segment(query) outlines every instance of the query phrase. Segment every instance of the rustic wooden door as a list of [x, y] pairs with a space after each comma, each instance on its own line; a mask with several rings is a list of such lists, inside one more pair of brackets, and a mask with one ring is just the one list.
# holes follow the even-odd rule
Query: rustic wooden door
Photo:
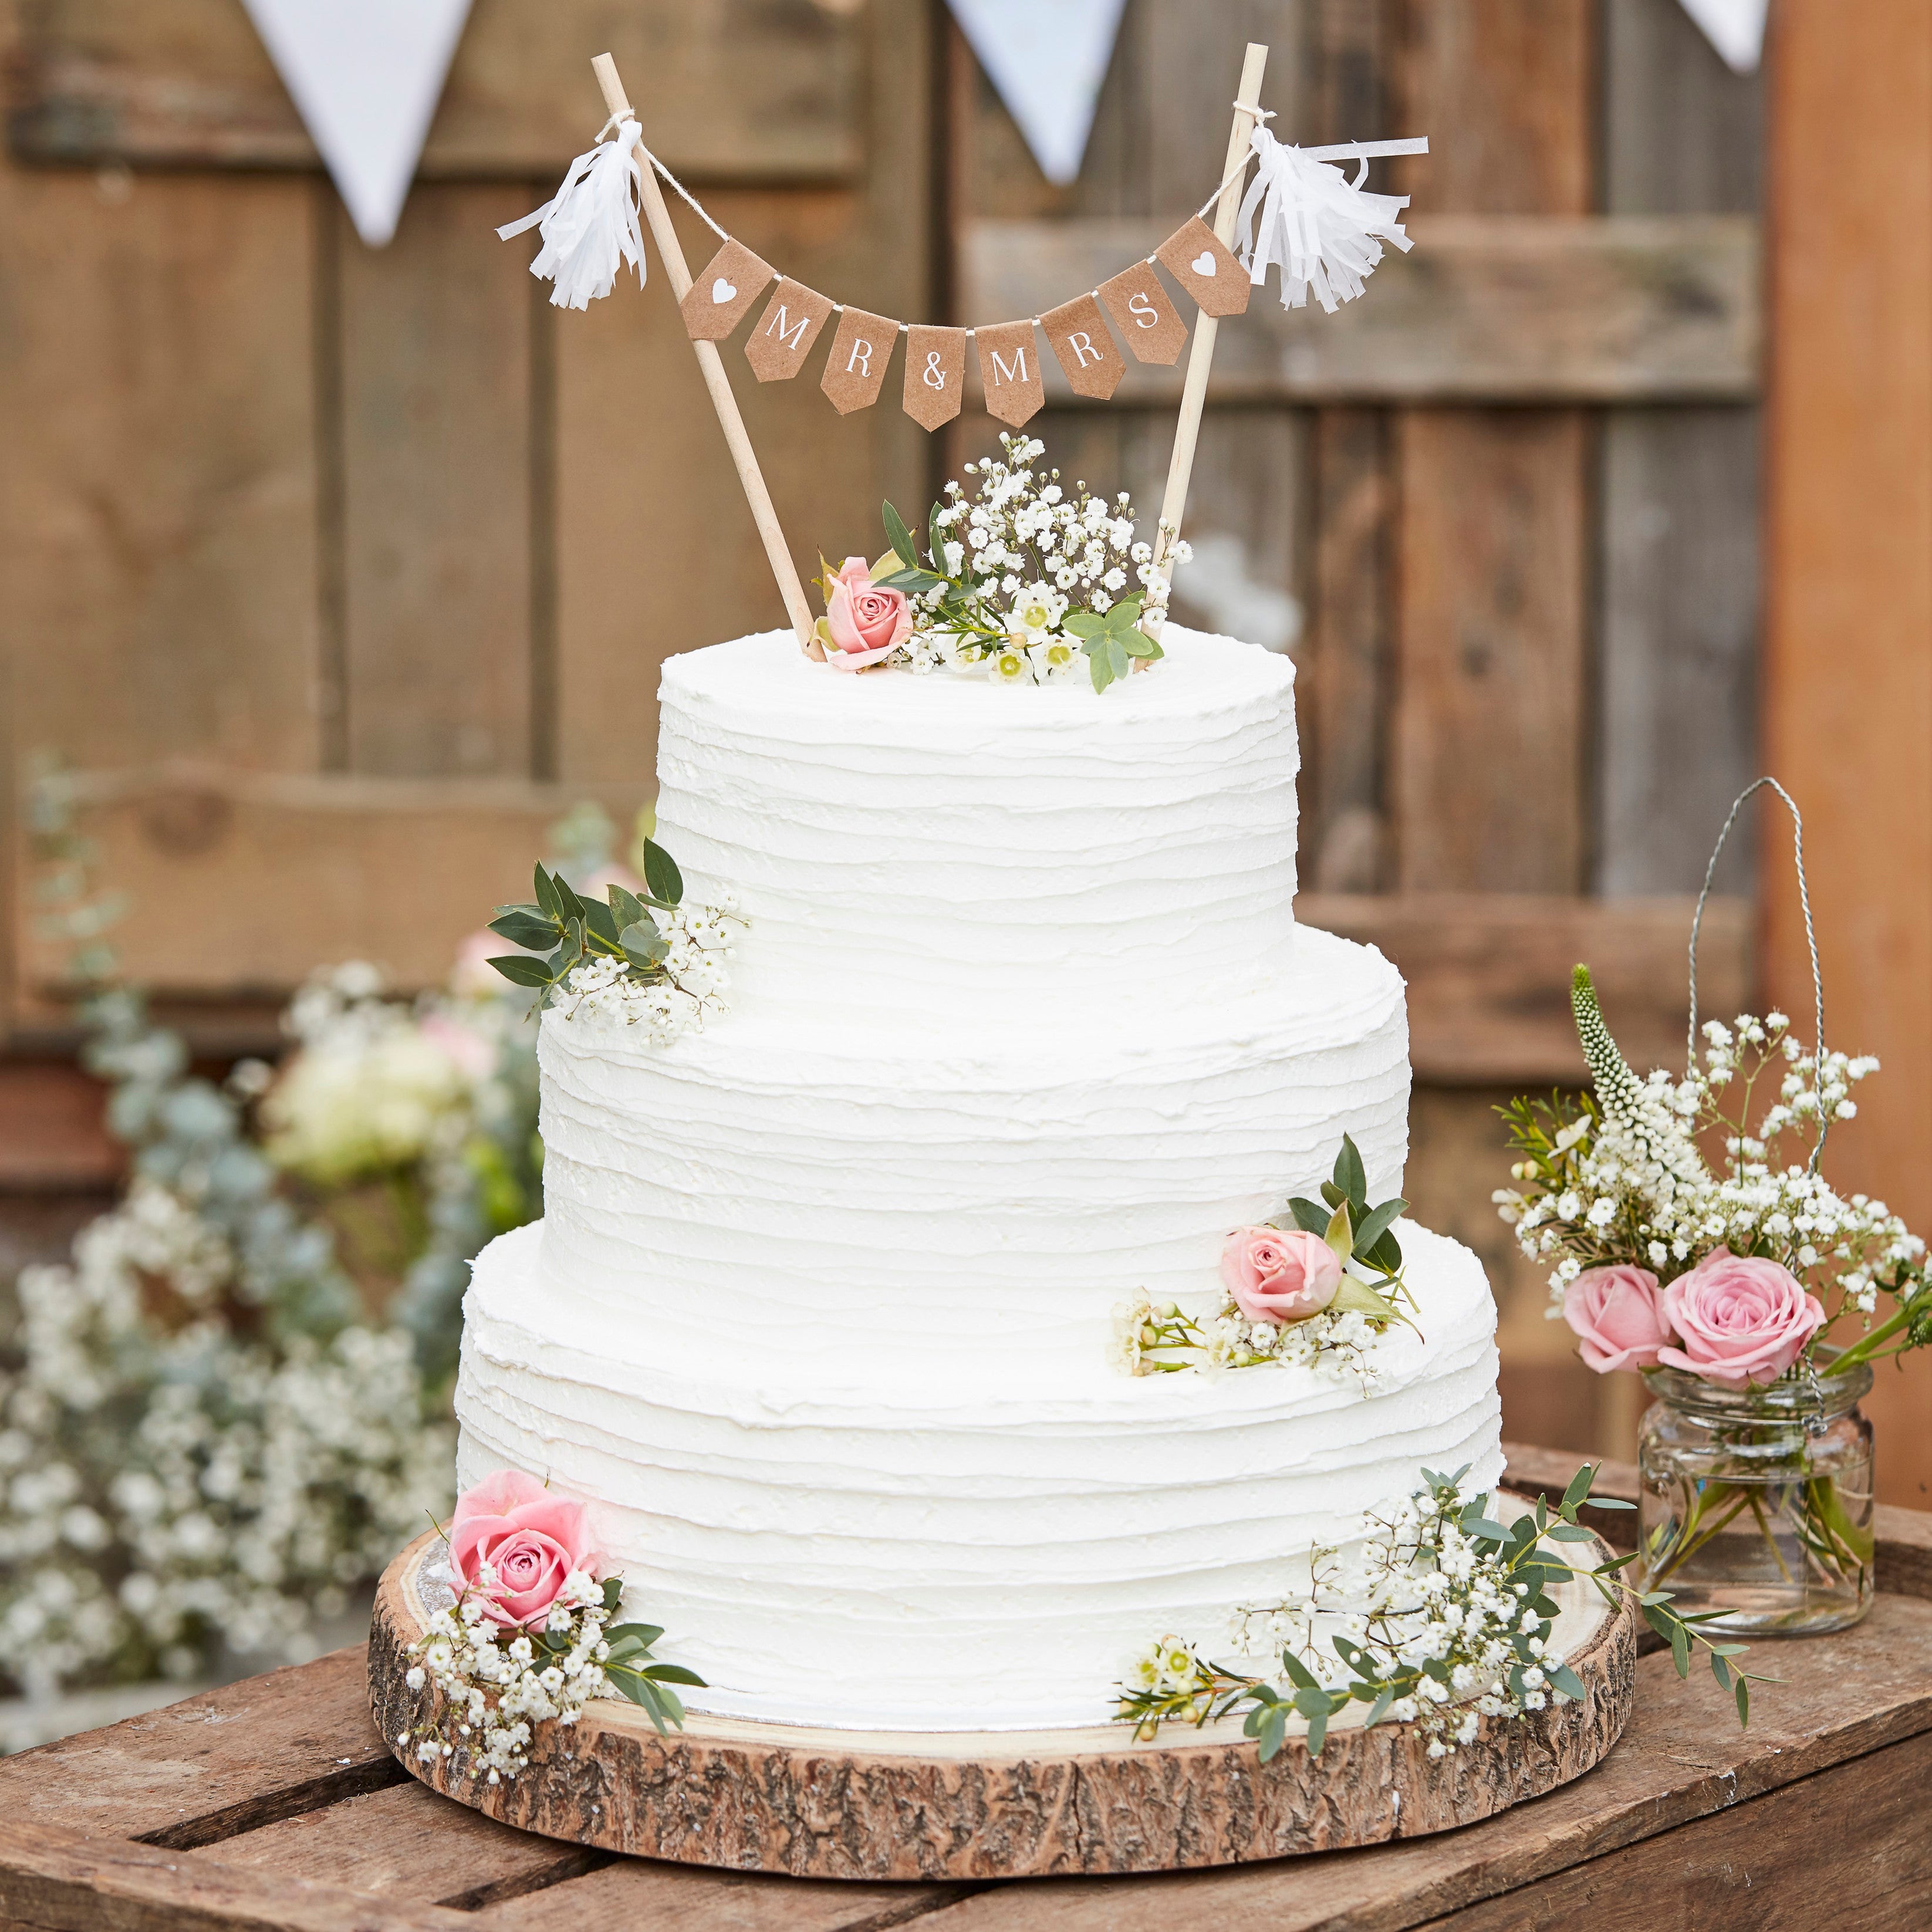
[[[1177, 615], [1290, 650], [1298, 661], [1303, 751], [1300, 916], [1380, 944], [1408, 977], [1416, 1081], [1408, 1189], [1424, 1216], [1481, 1253], [1501, 1300], [1505, 1424], [1522, 1439], [1627, 1454], [1640, 1390], [1632, 1378], [1590, 1376], [1490, 1204], [1508, 1164], [1493, 1106], [1510, 1092], [1581, 1078], [1567, 998], [1570, 965], [1589, 960], [1633, 1059], [1670, 1064], [1682, 1052], [1688, 900], [1730, 802], [1754, 771], [1757, 615], [1760, 86], [1728, 71], [1672, 0], [1131, 0], [1083, 176], [1064, 194], [1048, 190], [955, 37], [952, 208], [965, 321], [1037, 311], [1081, 281], [1146, 251], [1217, 179], [1244, 41], [1272, 47], [1264, 95], [1280, 138], [1307, 142], [1426, 133], [1431, 155], [1384, 168], [1375, 184], [1413, 194], [1414, 255], [1384, 263], [1361, 301], [1335, 315], [1280, 310], [1270, 293], [1222, 328], [1187, 520], [1197, 559], [1175, 581]], [[1049, 406], [1034, 425], [1063, 465], [1158, 501], [1180, 372], [1134, 368], [1112, 406], [1082, 405], [1049, 371]], [[1732, 896], [1706, 927], [1706, 1010], [1735, 1011], [1748, 991], [1748, 903]], [[1748, 892], [1752, 865], [1744, 847], [1726, 856], [1724, 890]]]
[[[8, 0], [8, 147], [0, 178], [0, 616], [9, 670], [7, 758], [64, 760], [104, 874], [131, 898], [119, 944], [130, 973], [168, 998], [212, 1046], [258, 1040], [285, 990], [319, 962], [359, 954], [411, 985], [434, 979], [494, 899], [518, 894], [550, 820], [585, 796], [629, 814], [652, 790], [658, 662], [667, 654], [784, 619], [660, 269], [584, 314], [558, 312], [526, 271], [536, 238], [500, 243], [491, 230], [545, 199], [603, 116], [589, 58], [612, 50], [653, 144], [748, 243], [793, 272], [885, 312], [922, 317], [932, 304], [932, 19], [923, 1], [476, 0], [396, 239], [378, 252], [357, 240], [236, 0]], [[806, 382], [760, 389], [734, 360], [734, 380], [800, 556], [824, 527], [875, 528], [879, 498], [924, 488], [925, 435], [890, 406], [841, 419]], [[16, 1050], [58, 1024], [65, 944], [40, 932], [16, 832], [9, 1020]]]

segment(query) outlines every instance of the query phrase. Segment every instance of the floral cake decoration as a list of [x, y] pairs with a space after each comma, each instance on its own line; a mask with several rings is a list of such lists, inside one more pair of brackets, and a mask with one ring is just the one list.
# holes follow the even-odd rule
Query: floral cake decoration
[[[1036, 466], [1046, 447], [1038, 439], [1003, 434], [1004, 457], [964, 466], [978, 488], [970, 500], [961, 482], [951, 481], [925, 520], [926, 552], [890, 501], [881, 509], [888, 549], [874, 562], [850, 555], [836, 568], [824, 563], [818, 584], [826, 608], [815, 627], [812, 654], [838, 670], [854, 673], [890, 665], [923, 674], [942, 668], [983, 675], [998, 685], [1040, 685], [1086, 674], [1096, 693], [1164, 655], [1156, 638], [1166, 612], [1167, 584], [1150, 543], [1138, 538], [1129, 492], [1110, 502]], [[1166, 530], [1171, 564], [1188, 561], [1191, 550]]]

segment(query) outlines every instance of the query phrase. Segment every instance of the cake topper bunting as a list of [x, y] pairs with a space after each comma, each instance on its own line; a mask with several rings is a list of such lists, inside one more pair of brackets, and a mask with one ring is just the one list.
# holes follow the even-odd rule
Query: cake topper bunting
[[[538, 226], [543, 241], [531, 272], [554, 281], [553, 304], [579, 309], [610, 291], [626, 266], [646, 277], [639, 214], [649, 223], [795, 634], [808, 650], [814, 622], [723, 364], [718, 346], [758, 309], [743, 352], [760, 383], [795, 379], [836, 314], [820, 387], [842, 415], [876, 404], [902, 335], [907, 339], [901, 398], [906, 414], [931, 431], [957, 418], [968, 363], [977, 364], [988, 412], [1018, 428], [1046, 403], [1040, 334], [1075, 394], [1100, 401], [1112, 398], [1127, 368], [1107, 320], [1138, 363], [1172, 364], [1186, 339], [1186, 325], [1154, 270], [1157, 262], [1198, 308], [1153, 558], [1162, 587], [1171, 574], [1220, 320], [1243, 313], [1271, 262], [1279, 266], [1282, 306], [1303, 307], [1311, 292], [1327, 312], [1359, 295], [1388, 244], [1406, 251], [1411, 244], [1398, 219], [1408, 199], [1363, 192], [1370, 158], [1426, 153], [1425, 137], [1300, 148], [1277, 142], [1258, 102], [1268, 48], [1250, 43], [1242, 70], [1223, 178], [1202, 206], [1145, 259], [1040, 314], [966, 329], [906, 322], [835, 300], [782, 274], [728, 232], [650, 151], [608, 53], [592, 61], [610, 116], [594, 146], [572, 161], [554, 198], [498, 233], [506, 239]], [[716, 236], [719, 247], [694, 280], [668, 214], [660, 176]], [[1149, 624], [1157, 632], [1166, 596], [1150, 595]], [[1331, 163], [1355, 161], [1354, 180]]]

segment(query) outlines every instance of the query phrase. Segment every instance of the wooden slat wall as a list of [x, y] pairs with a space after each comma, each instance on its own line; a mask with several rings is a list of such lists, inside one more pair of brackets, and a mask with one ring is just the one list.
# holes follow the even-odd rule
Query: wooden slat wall
[[[1662, 1062], [1680, 1052], [1688, 902], [1628, 896], [1694, 890], [1721, 815], [1755, 755], [1756, 411], [1762, 352], [1756, 214], [1757, 85], [1731, 75], [1671, 0], [1318, 0], [1216, 10], [1132, 0], [1082, 182], [1061, 194], [1045, 188], [985, 84], [966, 68], [955, 166], [963, 321], [1029, 312], [1141, 252], [1211, 183], [1241, 41], [1268, 39], [1277, 133], [1309, 142], [1426, 130], [1432, 154], [1386, 172], [1416, 196], [1414, 256], [1385, 262], [1364, 301], [1338, 315], [1282, 314], [1270, 297], [1223, 333], [1188, 526], [1204, 557], [1176, 582], [1184, 616], [1292, 646], [1301, 674], [1303, 916], [1382, 944], [1409, 976], [1417, 1076], [1408, 1190], [1430, 1218], [1478, 1250], [1499, 1292], [1510, 1424], [1540, 1439], [1628, 1454], [1639, 1388], [1585, 1372], [1490, 1204], [1507, 1165], [1492, 1109], [1513, 1088], [1577, 1077], [1564, 1004], [1568, 965], [1582, 957], [1617, 976], [1606, 998], [1634, 1056]], [[1173, 374], [1135, 370], [1107, 410], [1075, 404], [1052, 382], [1037, 430], [1063, 467], [1156, 497], [1171, 436]], [[1749, 997], [1748, 914], [1733, 901], [1710, 930], [1724, 1006]], [[1172, 74], [1199, 124], [1165, 97], [1151, 128], [1136, 118]], [[1154, 64], [1178, 31], [1187, 43], [1178, 68]], [[983, 449], [991, 432], [969, 420], [958, 442]], [[1730, 890], [1748, 884], [1748, 856], [1726, 867]]]
[[[1779, 334], [1769, 407], [1766, 758], [1804, 806], [1832, 1044], [1880, 1055], [1884, 1068], [1860, 1094], [1858, 1119], [1832, 1135], [1826, 1169], [1838, 1185], [1878, 1192], [1922, 1234], [1932, 1228], [1932, 11], [1919, 0], [1786, 0], [1780, 9], [1772, 88], [1772, 298]], [[1903, 1376], [1882, 1369], [1874, 1397], [1881, 1495], [1919, 1508], [1932, 1493], [1932, 1364], [1921, 1354]], [[1764, 819], [1759, 860], [1767, 912], [1769, 991], [1793, 1015], [1808, 1012], [1810, 980], [1782, 812]]]

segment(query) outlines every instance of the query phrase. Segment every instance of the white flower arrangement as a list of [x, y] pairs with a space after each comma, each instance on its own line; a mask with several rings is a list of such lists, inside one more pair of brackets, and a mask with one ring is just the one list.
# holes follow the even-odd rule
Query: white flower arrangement
[[[1580, 1469], [1553, 1515], [1544, 1502], [1508, 1527], [1494, 1520], [1492, 1498], [1462, 1490], [1462, 1470], [1448, 1477], [1424, 1469], [1422, 1486], [1392, 1510], [1364, 1515], [1354, 1556], [1320, 1546], [1305, 1559], [1306, 1583], [1282, 1601], [1236, 1610], [1228, 1631], [1232, 1660], [1214, 1662], [1200, 1642], [1168, 1634], [1130, 1660], [1115, 1716], [1150, 1738], [1168, 1721], [1202, 1724], [1246, 1708], [1245, 1734], [1258, 1739], [1263, 1763], [1280, 1750], [1291, 1715], [1306, 1720], [1308, 1749], [1320, 1755], [1330, 1719], [1356, 1702], [1367, 1706], [1365, 1728], [1385, 1719], [1416, 1727], [1432, 1760], [1449, 1756], [1474, 1740], [1485, 1718], [1510, 1720], [1586, 1694], [1552, 1638], [1559, 1608], [1550, 1591], [1568, 1578], [1588, 1580], [1608, 1606], [1630, 1597], [1671, 1646], [1682, 1677], [1694, 1646], [1706, 1652], [1719, 1684], [1735, 1692], [1741, 1721], [1748, 1717], [1750, 1676], [1732, 1661], [1744, 1647], [1711, 1641], [1672, 1608], [1670, 1592], [1639, 1592], [1620, 1577], [1628, 1557], [1582, 1569], [1550, 1546], [1592, 1540], [1576, 1519], [1581, 1508], [1625, 1508], [1628, 1504], [1588, 1494], [1594, 1467]], [[1269, 1650], [1279, 1652], [1280, 1681], [1253, 1670]]]
[[673, 909], [664, 916], [662, 928], [667, 943], [662, 979], [640, 980], [622, 958], [604, 954], [572, 968], [551, 1000], [552, 1009], [565, 1021], [594, 1018], [641, 1030], [647, 1045], [666, 1045], [688, 1031], [700, 1029], [706, 1018], [728, 1013], [729, 962], [735, 950], [734, 927], [743, 926], [736, 895], [725, 891], [711, 905]]
[[1123, 1373], [1138, 1376], [1194, 1368], [1210, 1374], [1270, 1364], [1305, 1368], [1321, 1378], [1369, 1393], [1380, 1379], [1374, 1348], [1382, 1332], [1359, 1310], [1328, 1310], [1291, 1324], [1249, 1320], [1232, 1301], [1199, 1318], [1186, 1313], [1176, 1302], [1155, 1304], [1144, 1291], [1114, 1309], [1112, 1360]]
[[[890, 502], [883, 514], [890, 550], [869, 568], [856, 557], [821, 580], [828, 609], [818, 625], [815, 652], [841, 669], [897, 664], [921, 675], [944, 668], [982, 675], [997, 685], [1038, 686], [1086, 674], [1096, 692], [1162, 656], [1156, 638], [1168, 604], [1168, 574], [1154, 566], [1153, 545], [1137, 538], [1130, 496], [1124, 490], [1111, 502], [1035, 466], [1046, 446], [1036, 438], [1003, 434], [1004, 457], [965, 466], [978, 488], [970, 499], [959, 480], [951, 481], [926, 517], [925, 558], [913, 534]], [[1169, 568], [1190, 560], [1190, 547], [1173, 542]]]

